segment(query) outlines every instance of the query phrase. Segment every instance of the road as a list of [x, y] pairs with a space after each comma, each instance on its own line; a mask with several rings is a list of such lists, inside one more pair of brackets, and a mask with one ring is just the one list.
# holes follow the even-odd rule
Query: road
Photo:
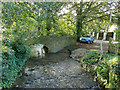
[[[76, 48], [82, 48], [91, 49], [102, 50], [100, 49], [101, 41], [102, 40], [95, 40], [94, 43], [90, 44], [77, 42], [77, 45], [71, 47], [71, 51], [72, 50]], [[103, 41], [103, 49], [104, 53], [106, 51], [108, 51], [108, 47], [109, 41]]]

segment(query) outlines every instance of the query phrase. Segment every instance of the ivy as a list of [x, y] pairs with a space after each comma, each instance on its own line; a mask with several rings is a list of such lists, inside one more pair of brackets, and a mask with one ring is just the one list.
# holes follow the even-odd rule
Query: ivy
[[[20, 72], [22, 70], [23, 66], [24, 65], [26, 60], [30, 57], [30, 51], [29, 47], [25, 45], [26, 44], [22, 42], [24, 41], [15, 40], [13, 44], [13, 41], [11, 44], [9, 41], [9, 46], [5, 46], [4, 44], [4, 40], [3, 39], [3, 43], [2, 50], [3, 48], [2, 56], [3, 60], [2, 61], [2, 72], [3, 70], [2, 75], [2, 87], [6, 88], [10, 88], [18, 76], [18, 72]], [[8, 45], [7, 43], [6, 45]]]

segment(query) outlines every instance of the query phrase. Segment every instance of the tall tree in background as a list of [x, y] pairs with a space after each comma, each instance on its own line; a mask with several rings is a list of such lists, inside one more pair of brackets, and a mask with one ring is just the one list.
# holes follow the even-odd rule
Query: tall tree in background
[[[82, 1], [78, 3], [76, 2], [72, 3], [54, 2], [37, 2], [33, 3], [23, 2], [20, 3], [20, 2], [11, 3], [11, 2], [3, 4], [3, 11], [2, 9], [3, 14], [2, 18], [3, 22], [3, 26], [7, 28], [10, 28], [14, 23], [15, 22], [21, 21], [21, 22], [25, 20], [26, 17], [30, 17], [29, 20], [31, 17], [31, 20], [36, 21], [38, 24], [37, 28], [40, 33], [41, 33], [41, 31], [42, 27], [46, 27], [42, 29], [48, 34], [52, 27], [53, 28], [56, 30], [59, 23], [56, 23], [56, 21], [63, 18], [58, 17], [58, 13], [60, 13], [63, 8], [68, 5], [68, 8], [70, 5], [70, 12], [75, 11], [77, 15], [75, 16], [73, 15], [75, 14], [71, 14], [73, 18], [72, 23], [76, 24], [77, 39], [79, 40], [79, 37], [84, 33], [82, 32], [87, 32], [87, 30], [92, 30], [97, 31], [102, 28], [104, 29], [106, 25], [105, 24], [109, 22], [109, 16], [110, 6], [112, 3], [115, 7], [119, 6], [110, 2], [109, 3], [107, 2], [84, 2]], [[112, 18], [112, 23], [114, 20], [116, 24], [116, 19]], [[67, 18], [69, 18], [69, 13], [66, 14]], [[43, 23], [41, 27], [41, 24], [44, 20], [44, 25]], [[19, 29], [19, 25], [20, 27], [19, 23], [17, 29]], [[61, 14], [62, 16], [62, 17], [66, 15]], [[113, 14], [116, 14], [116, 12], [113, 12]], [[75, 18], [77, 19], [75, 21], [74, 17]], [[68, 19], [65, 20], [69, 21]], [[113, 16], [116, 17], [116, 16], [117, 15]], [[29, 25], [28, 27], [31, 25], [27, 24]], [[34, 26], [33, 24], [32, 26]]]
[[83, 0], [79, 3], [74, 3], [73, 7], [71, 8], [75, 9], [77, 14], [76, 19], [76, 27], [77, 35], [77, 39], [78, 41], [82, 33], [83, 25], [84, 24], [85, 24], [91, 21], [98, 19], [102, 19], [109, 18], [108, 16], [110, 15], [107, 13], [110, 9], [110, 7], [111, 3], [103, 2], [91, 2], [93, 1], [89, 2], [83, 2]]
[[38, 30], [40, 30], [40, 25], [41, 21], [45, 20], [46, 22], [46, 26], [48, 33], [50, 29], [56, 24], [55, 21], [57, 19], [58, 15], [57, 13], [60, 12], [60, 11], [63, 7], [65, 3], [59, 2], [43, 2], [45, 3], [41, 2], [42, 3], [35, 2], [34, 5], [36, 7], [33, 7], [37, 9], [33, 9], [37, 11], [36, 16], [37, 14], [38, 19], [37, 17], [38, 23]]
[[2, 22], [4, 27], [9, 28], [10, 28], [13, 23], [15, 22], [24, 20], [26, 17], [34, 17], [35, 16], [33, 11], [31, 9], [31, 4], [27, 2], [3, 2], [2, 5], [3, 3], [2, 14], [3, 14], [2, 17]]

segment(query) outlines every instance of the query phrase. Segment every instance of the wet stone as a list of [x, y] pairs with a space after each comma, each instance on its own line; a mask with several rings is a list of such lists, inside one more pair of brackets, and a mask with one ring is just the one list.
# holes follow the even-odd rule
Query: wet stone
[[[27, 63], [25, 69], [25, 74], [21, 77], [23, 78], [18, 78], [15, 84], [15, 86], [21, 87], [34, 88], [94, 88], [98, 87], [97, 83], [95, 82], [94, 81], [89, 75], [82, 71], [81, 64], [74, 60], [69, 57], [67, 56], [69, 55], [64, 55], [64, 59], [63, 56], [62, 58], [63, 54], [56, 54], [50, 54], [52, 55], [45, 58], [34, 61], [35, 60], [30, 61], [28, 65]], [[74, 54], [70, 56], [75, 56], [80, 54], [79, 51], [80, 49], [79, 49], [72, 53]], [[44, 65], [40, 64], [41, 62], [43, 63], [47, 61], [48, 62], [47, 60], [49, 60], [49, 64], [47, 63]], [[84, 52], [86, 52], [86, 50], [84, 49], [82, 49]], [[77, 51], [79, 54], [75, 54]], [[32, 64], [30, 67], [30, 63]], [[22, 83], [19, 82], [23, 81], [22, 82]], [[50, 61], [51, 59], [51, 63]], [[37, 66], [36, 64], [37, 62]], [[62, 60], [63, 59], [65, 60]], [[58, 61], [55, 61], [56, 60]]]

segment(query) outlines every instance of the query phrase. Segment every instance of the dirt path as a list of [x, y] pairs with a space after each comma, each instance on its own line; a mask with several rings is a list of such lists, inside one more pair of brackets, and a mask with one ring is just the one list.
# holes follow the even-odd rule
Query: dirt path
[[[78, 48], [94, 49], [98, 49], [98, 51], [100, 46], [99, 43], [101, 41], [95, 41], [95, 43], [91, 44], [80, 43], [76, 43], [78, 44], [73, 46], [68, 47], [61, 51], [55, 54], [48, 54], [43, 58], [37, 58], [29, 59], [26, 63], [25, 67], [24, 74], [18, 78], [13, 86], [14, 87], [34, 88], [99, 88], [99, 86], [89, 74], [89, 73], [84, 72], [81, 68], [81, 64], [69, 57], [70, 55], [70, 51], [74, 50]], [[107, 43], [104, 43], [106, 46], [107, 48]], [[108, 48], [104, 49], [107, 50], [107, 49]]]
[[[100, 48], [101, 40], [95, 40], [93, 44], [80, 43], [78, 41], [78, 45], [83, 48], [91, 49], [95, 49], [100, 50]], [[106, 41], [103, 41], [103, 51], [108, 51], [108, 43], [110, 42]]]

